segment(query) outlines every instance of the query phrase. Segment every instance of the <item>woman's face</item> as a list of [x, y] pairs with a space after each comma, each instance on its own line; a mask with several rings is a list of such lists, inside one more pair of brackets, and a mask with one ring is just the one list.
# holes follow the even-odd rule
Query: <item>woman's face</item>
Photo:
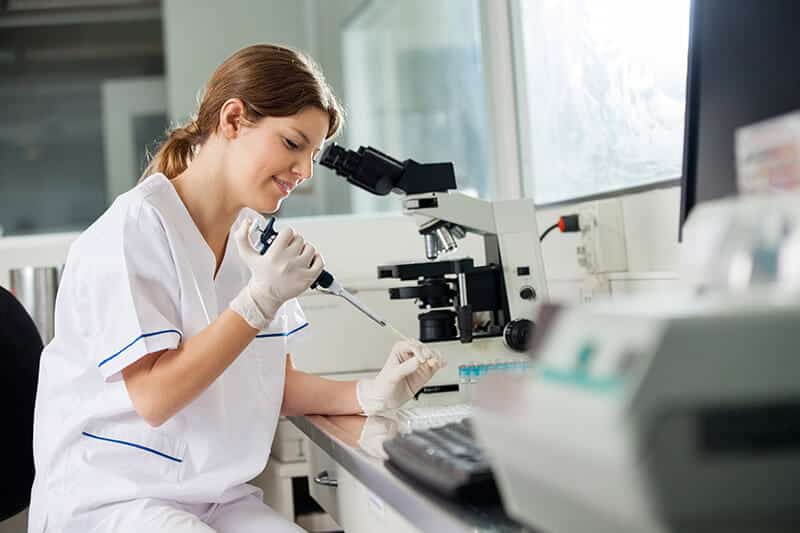
[[317, 107], [307, 107], [294, 115], [283, 117], [265, 117], [254, 125], [241, 128], [227, 155], [228, 172], [237, 197], [243, 205], [264, 213], [272, 213], [278, 210], [283, 200], [303, 181], [312, 177], [314, 159], [321, 149], [329, 126], [329, 115]]

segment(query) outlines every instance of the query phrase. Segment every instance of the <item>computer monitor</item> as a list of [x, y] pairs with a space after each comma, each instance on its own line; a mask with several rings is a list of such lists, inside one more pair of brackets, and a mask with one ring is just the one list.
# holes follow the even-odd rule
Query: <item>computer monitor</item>
[[800, 0], [693, 0], [691, 11], [683, 175], [682, 184], [681, 224], [697, 203], [737, 194], [734, 148], [734, 132], [737, 128], [792, 111], [800, 108]]

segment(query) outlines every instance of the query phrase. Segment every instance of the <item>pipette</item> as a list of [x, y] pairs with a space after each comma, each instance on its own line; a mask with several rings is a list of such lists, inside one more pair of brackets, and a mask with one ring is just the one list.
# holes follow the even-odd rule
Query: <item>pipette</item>
[[[317, 279], [312, 283], [311, 287], [321, 292], [341, 297], [382, 327], [388, 326], [391, 331], [400, 338], [413, 343], [418, 342], [405, 335], [396, 328], [379, 317], [343, 287], [337, 281], [328, 271], [323, 270]], [[262, 228], [257, 219], [252, 222], [247, 235], [258, 234], [257, 244], [253, 244], [254, 240], [250, 237], [250, 241], [261, 256], [265, 253], [279, 233], [274, 230], [275, 217], [270, 217]], [[434, 360], [430, 359], [427, 364], [434, 365]], [[424, 361], [420, 358], [420, 362]]]
[[[316, 289], [322, 292], [334, 295], [341, 297], [382, 327], [387, 326], [387, 323], [371, 311], [348, 291], [338, 283], [338, 281], [327, 270], [323, 270], [317, 279], [312, 283], [311, 288]], [[278, 232], [274, 230], [275, 217], [270, 217], [265, 223], [257, 219], [252, 222], [249, 229], [248, 235], [258, 234], [257, 243], [253, 244], [255, 249], [262, 255], [264, 254], [277, 236]], [[389, 325], [390, 329], [397, 335], [406, 340], [410, 340], [391, 325]], [[252, 237], [249, 242], [253, 243]], [[262, 223], [265, 225], [262, 229]]]

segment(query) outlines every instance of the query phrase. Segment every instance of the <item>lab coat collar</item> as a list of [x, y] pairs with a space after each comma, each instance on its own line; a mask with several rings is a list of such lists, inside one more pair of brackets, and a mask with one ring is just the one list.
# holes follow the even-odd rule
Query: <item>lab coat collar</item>
[[167, 191], [168, 198], [167, 205], [169, 212], [163, 214], [170, 217], [170, 222], [176, 229], [180, 238], [180, 242], [174, 244], [183, 246], [183, 251], [190, 260], [189, 267], [196, 283], [198, 291], [208, 315], [208, 319], [212, 321], [219, 315], [220, 311], [215, 286], [226, 274], [226, 267], [231, 261], [231, 254], [235, 253], [233, 239], [229, 232], [223, 259], [216, 277], [213, 276], [216, 269], [216, 257], [193, 220], [188, 210], [174, 187], [164, 175], [160, 174], [158, 178]]

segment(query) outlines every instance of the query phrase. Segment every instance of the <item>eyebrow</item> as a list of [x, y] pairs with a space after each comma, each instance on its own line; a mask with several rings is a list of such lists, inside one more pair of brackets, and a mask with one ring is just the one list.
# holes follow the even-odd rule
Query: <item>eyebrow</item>
[[[288, 127], [297, 133], [304, 139], [307, 144], [312, 144], [306, 134], [301, 130], [295, 127], [291, 126]], [[315, 149], [316, 153], [317, 152], [321, 151], [321, 146]]]
[[304, 139], [307, 144], [311, 144], [311, 143], [308, 137], [304, 132], [297, 128], [289, 126], [291, 127], [289, 128], [293, 130], [296, 132]]

